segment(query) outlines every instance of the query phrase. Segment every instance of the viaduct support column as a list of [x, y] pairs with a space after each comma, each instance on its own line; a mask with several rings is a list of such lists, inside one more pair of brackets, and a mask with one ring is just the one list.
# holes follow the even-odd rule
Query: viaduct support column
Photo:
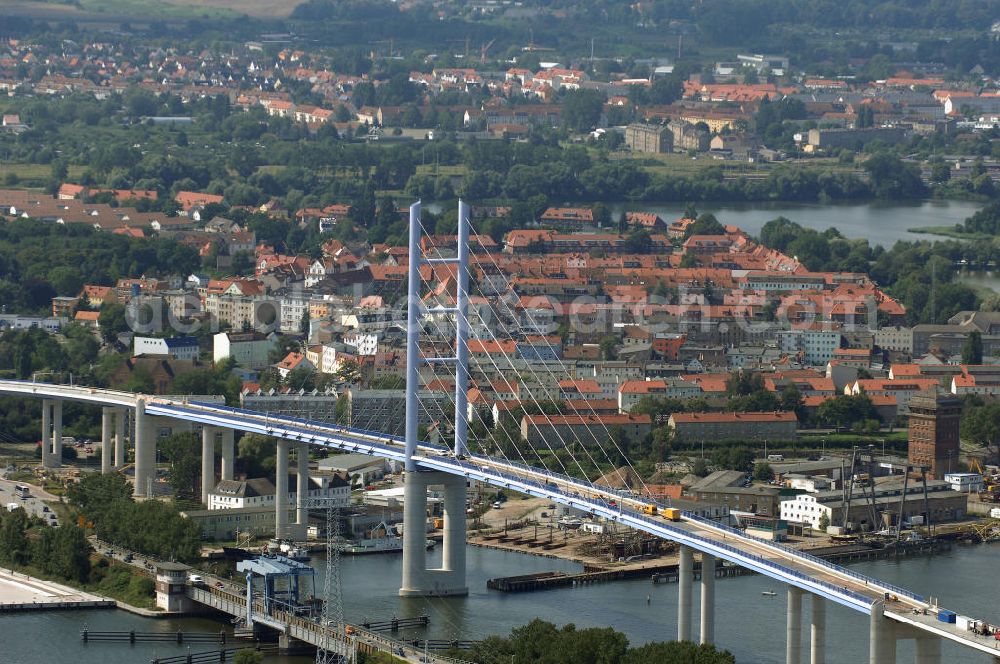
[[894, 664], [896, 660], [896, 643], [894, 625], [884, 617], [884, 602], [877, 599], [872, 605], [870, 617], [870, 637], [869, 660], [870, 664]]
[[419, 471], [407, 469], [404, 478], [404, 507], [403, 557], [402, 584], [399, 592], [400, 596], [421, 596], [426, 594], [426, 554], [427, 482]]
[[309, 475], [309, 445], [305, 443], [300, 443], [297, 448], [297, 464], [296, 537], [304, 540], [307, 534], [308, 520], [308, 512], [307, 503], [310, 486]]
[[226, 428], [222, 430], [221, 457], [221, 479], [226, 480], [234, 480], [234, 459], [235, 455], [234, 430]]
[[112, 441], [114, 421], [114, 408], [104, 407], [102, 410], [102, 427], [101, 450], [101, 474], [110, 474], [112, 467]]
[[691, 641], [692, 582], [693, 578], [693, 550], [685, 545], [679, 545], [678, 583], [678, 641]]
[[289, 441], [284, 439], [278, 439], [277, 446], [275, 497], [275, 538], [282, 538], [287, 536], [288, 516], [288, 497]]
[[62, 463], [62, 437], [63, 433], [62, 402], [60, 399], [53, 401], [52, 428], [52, 451], [50, 457], [50, 467], [55, 468], [61, 467]]
[[215, 442], [217, 431], [215, 427], [205, 425], [202, 429], [201, 485], [201, 501], [208, 508], [209, 494], [215, 486]]
[[[468, 594], [465, 576], [465, 526], [466, 492], [465, 479], [438, 472], [406, 471], [404, 486], [403, 568], [401, 589], [398, 593], [402, 596], [458, 596]], [[441, 568], [427, 570], [426, 559], [427, 515], [427, 488], [432, 485], [444, 485], [444, 522], [443, 563]]]
[[468, 591], [466, 584], [466, 549], [467, 531], [466, 527], [467, 491], [466, 480], [462, 477], [453, 477], [445, 484], [444, 505], [443, 561], [442, 568], [448, 577], [445, 589], [449, 595], [466, 595]]
[[942, 659], [941, 654], [941, 638], [936, 636], [924, 633], [919, 633], [915, 638], [915, 664], [941, 664]]
[[125, 460], [126, 456], [125, 452], [128, 429], [126, 425], [126, 420], [127, 410], [120, 408], [115, 411], [115, 426], [114, 455], [113, 466], [117, 469], [125, 465]]
[[810, 664], [825, 664], [825, 638], [826, 604], [824, 599], [820, 595], [811, 594], [811, 637]]
[[700, 628], [700, 644], [712, 644], [714, 640], [715, 594], [715, 583], [716, 559], [712, 554], [702, 553], [701, 560], [701, 605]]
[[797, 587], [789, 586], [787, 592], [787, 610], [786, 631], [787, 635], [786, 650], [786, 664], [801, 664], [801, 627], [802, 599], [803, 591]]
[[134, 480], [133, 495], [137, 497], [147, 496], [151, 494], [152, 484], [155, 478], [156, 442], [151, 415], [147, 416], [145, 412], [145, 403], [143, 399], [137, 399], [134, 421], [135, 432], [134, 436]]
[[47, 399], [43, 399], [42, 404], [42, 434], [41, 441], [42, 463], [43, 467], [47, 468], [51, 467], [52, 462], [51, 458], [52, 442], [51, 419], [52, 413], [52, 400]]

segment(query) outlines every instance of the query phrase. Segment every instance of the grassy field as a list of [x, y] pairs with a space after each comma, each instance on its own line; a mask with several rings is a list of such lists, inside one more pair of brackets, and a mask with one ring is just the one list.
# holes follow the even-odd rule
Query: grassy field
[[79, 7], [59, 2], [48, 2], [32, 0], [0, 0], [0, 15], [15, 15], [39, 18], [86, 20], [90, 19], [107, 20], [109, 16], [122, 21], [141, 22], [153, 19], [231, 19], [246, 15], [259, 18], [286, 18], [300, 2], [293, 0], [289, 2], [279, 2], [275, 0], [169, 0], [162, 2], [154, 0], [79, 0]]
[[979, 233], [965, 233], [955, 230], [954, 226], [928, 226], [924, 227], [908, 228], [908, 232], [946, 237], [961, 240], [984, 241], [992, 241], [993, 237], [987, 234]]
[[[0, 164], [0, 184], [9, 172], [16, 174], [21, 181], [31, 181], [36, 182], [46, 180], [51, 176], [51, 166], [46, 164]], [[85, 170], [85, 167], [81, 165], [70, 165], [68, 168], [69, 179], [72, 180], [79, 178]]]
[[468, 168], [465, 164], [451, 165], [443, 165], [437, 166], [434, 164], [424, 164], [416, 166], [415, 174], [426, 175], [455, 176], [465, 176], [468, 172]]
[[238, 14], [244, 14], [255, 17], [266, 18], [284, 18], [290, 15], [296, 6], [301, 3], [294, 0], [281, 2], [274, 0], [166, 0], [170, 4], [180, 7], [199, 8], [210, 7]]

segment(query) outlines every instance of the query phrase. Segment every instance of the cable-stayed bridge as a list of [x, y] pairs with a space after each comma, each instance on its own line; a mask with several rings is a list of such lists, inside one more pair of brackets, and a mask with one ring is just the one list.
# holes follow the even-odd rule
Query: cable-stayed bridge
[[[233, 479], [234, 431], [267, 435], [277, 438], [276, 535], [301, 532], [305, 525], [309, 448], [319, 448], [359, 453], [393, 460], [405, 466], [403, 574], [399, 594], [413, 596], [446, 596], [467, 594], [465, 561], [467, 486], [469, 480], [532, 495], [643, 531], [680, 544], [677, 639], [715, 642], [715, 568], [719, 560], [742, 566], [786, 584], [788, 590], [786, 663], [802, 663], [802, 603], [806, 593], [811, 603], [809, 662], [826, 663], [826, 605], [831, 602], [870, 616], [870, 664], [894, 663], [899, 639], [915, 639], [917, 664], [939, 664], [943, 638], [996, 657], [998, 641], [937, 618], [943, 610], [917, 593], [850, 570], [777, 543], [762, 540], [686, 512], [670, 520], [662, 515], [666, 505], [657, 505], [640, 494], [621, 492], [569, 475], [532, 465], [520, 450], [514, 460], [499, 452], [490, 455], [469, 452], [467, 392], [469, 376], [469, 208], [460, 203], [457, 257], [428, 257], [420, 247], [422, 232], [419, 203], [410, 209], [410, 250], [407, 343], [406, 431], [403, 437], [285, 415], [235, 408], [191, 398], [141, 395], [105, 389], [6, 380], [0, 382], [0, 394], [42, 399], [43, 465], [59, 465], [63, 401], [102, 406], [102, 473], [124, 466], [125, 438], [131, 435], [134, 446], [135, 496], [149, 496], [156, 469], [156, 433], [160, 423], [179, 421], [202, 428], [202, 492], [204, 500], [215, 479], [215, 444], [221, 435], [221, 479]], [[419, 442], [417, 423], [422, 368], [454, 367], [454, 448]], [[427, 486], [444, 485], [444, 528], [442, 568], [427, 570], [425, 549]], [[430, 307], [420, 293], [421, 267], [454, 269], [455, 296]], [[454, 356], [429, 357], [421, 353], [420, 336], [430, 324], [441, 329], [441, 318], [452, 323], [440, 337], [453, 333]], [[297, 523], [288, 524], [288, 456], [294, 448], [298, 464]], [[699, 635], [692, 635], [693, 563], [696, 553], [701, 560]], [[576, 445], [591, 463], [611, 455], [598, 443], [592, 451], [588, 445]], [[550, 451], [570, 449], [574, 441], [559, 440], [545, 443]], [[505, 370], [491, 359], [501, 376]]]

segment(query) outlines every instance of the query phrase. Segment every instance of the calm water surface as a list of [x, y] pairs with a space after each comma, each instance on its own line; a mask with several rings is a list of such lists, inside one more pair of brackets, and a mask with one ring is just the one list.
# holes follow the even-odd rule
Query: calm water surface
[[[765, 223], [781, 215], [803, 226], [822, 231], [835, 226], [843, 236], [852, 239], [868, 239], [872, 245], [881, 245], [888, 249], [898, 241], [937, 240], [948, 239], [938, 236], [909, 232], [908, 229], [935, 226], [950, 226], [963, 221], [981, 208], [982, 204], [966, 201], [931, 200], [933, 201], [850, 203], [837, 204], [781, 202], [731, 203], [702, 203], [695, 205], [699, 213], [710, 212], [717, 216], [720, 222], [737, 226], [753, 235], [758, 234]], [[625, 202], [607, 202], [616, 221], [621, 211], [632, 210], [655, 212], [668, 222], [681, 216], [687, 207], [685, 203]], [[424, 206], [429, 212], [440, 213], [442, 205], [432, 202], [425, 202]]]
[[[676, 628], [676, 584], [653, 585], [647, 581], [631, 581], [526, 594], [505, 594], [486, 590], [487, 578], [547, 570], [578, 570], [577, 564], [548, 558], [469, 547], [469, 597], [438, 599], [399, 598], [396, 594], [401, 566], [401, 555], [344, 558], [344, 590], [347, 618], [354, 621], [429, 613], [431, 638], [479, 638], [492, 633], [505, 633], [537, 616], [559, 624], [572, 622], [582, 627], [610, 625], [626, 633], [633, 643], [672, 639]], [[9, 664], [68, 662], [75, 664], [139, 664], [155, 657], [186, 653], [188, 646], [165, 644], [81, 644], [79, 629], [170, 631], [178, 629], [216, 631], [221, 625], [203, 620], [148, 620], [117, 611], [40, 613], [0, 617], [0, 663]], [[938, 596], [942, 604], [965, 614], [1000, 622], [1000, 584], [996, 572], [1000, 559], [1000, 544], [958, 548], [934, 557], [857, 564], [851, 567], [928, 596]], [[739, 662], [770, 664], [784, 663], [785, 598], [783, 586], [761, 576], [719, 580], [716, 586], [718, 644], [734, 652]], [[867, 661], [867, 618], [832, 604], [827, 612], [828, 660], [831, 664], [854, 664]], [[976, 664], [990, 660], [945, 644], [943, 661]], [[912, 661], [912, 641], [900, 641], [898, 662]], [[271, 658], [270, 663], [303, 662], [307, 659]], [[761, 596], [763, 590], [775, 590], [779, 595], [772, 599]], [[694, 600], [694, 630], [697, 635], [698, 600]], [[804, 626], [808, 626], [809, 601], [804, 602]], [[431, 563], [439, 562], [439, 551], [431, 554]], [[212, 649], [198, 644], [192, 650]]]
[[[853, 239], [867, 238], [872, 245], [881, 245], [888, 249], [898, 241], [946, 239], [931, 235], [912, 233], [907, 229], [934, 226], [950, 226], [963, 221], [982, 207], [979, 203], [964, 201], [924, 201], [909, 203], [805, 204], [781, 202], [772, 203], [718, 204], [701, 203], [695, 206], [699, 212], [712, 212], [722, 223], [735, 225], [751, 234], [757, 235], [765, 223], [779, 216], [783, 216], [804, 226], [821, 231], [831, 227], [837, 228], [845, 237]], [[622, 209], [653, 211], [669, 222], [684, 213], [686, 204], [636, 204], [614, 205], [614, 219]]]

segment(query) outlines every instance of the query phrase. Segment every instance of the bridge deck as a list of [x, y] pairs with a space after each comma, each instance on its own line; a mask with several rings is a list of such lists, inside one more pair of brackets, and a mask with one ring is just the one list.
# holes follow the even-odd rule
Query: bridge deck
[[[648, 516], [639, 511], [648, 501], [585, 481], [541, 469], [479, 455], [457, 460], [446, 448], [422, 443], [414, 460], [422, 469], [442, 471], [544, 498], [601, 516], [708, 553], [867, 614], [875, 601], [890, 598], [886, 603], [887, 617], [995, 656], [997, 642], [986, 643], [983, 638], [937, 621], [930, 614], [937, 612], [919, 595], [782, 545], [750, 537], [744, 533], [686, 513], [680, 523]], [[405, 441], [385, 434], [314, 421], [180, 399], [146, 396], [146, 413], [283, 438], [318, 446], [356, 452], [401, 461], [405, 460]], [[0, 393], [49, 398], [79, 400], [106, 405], [134, 405], [138, 396], [116, 391], [0, 380]]]

